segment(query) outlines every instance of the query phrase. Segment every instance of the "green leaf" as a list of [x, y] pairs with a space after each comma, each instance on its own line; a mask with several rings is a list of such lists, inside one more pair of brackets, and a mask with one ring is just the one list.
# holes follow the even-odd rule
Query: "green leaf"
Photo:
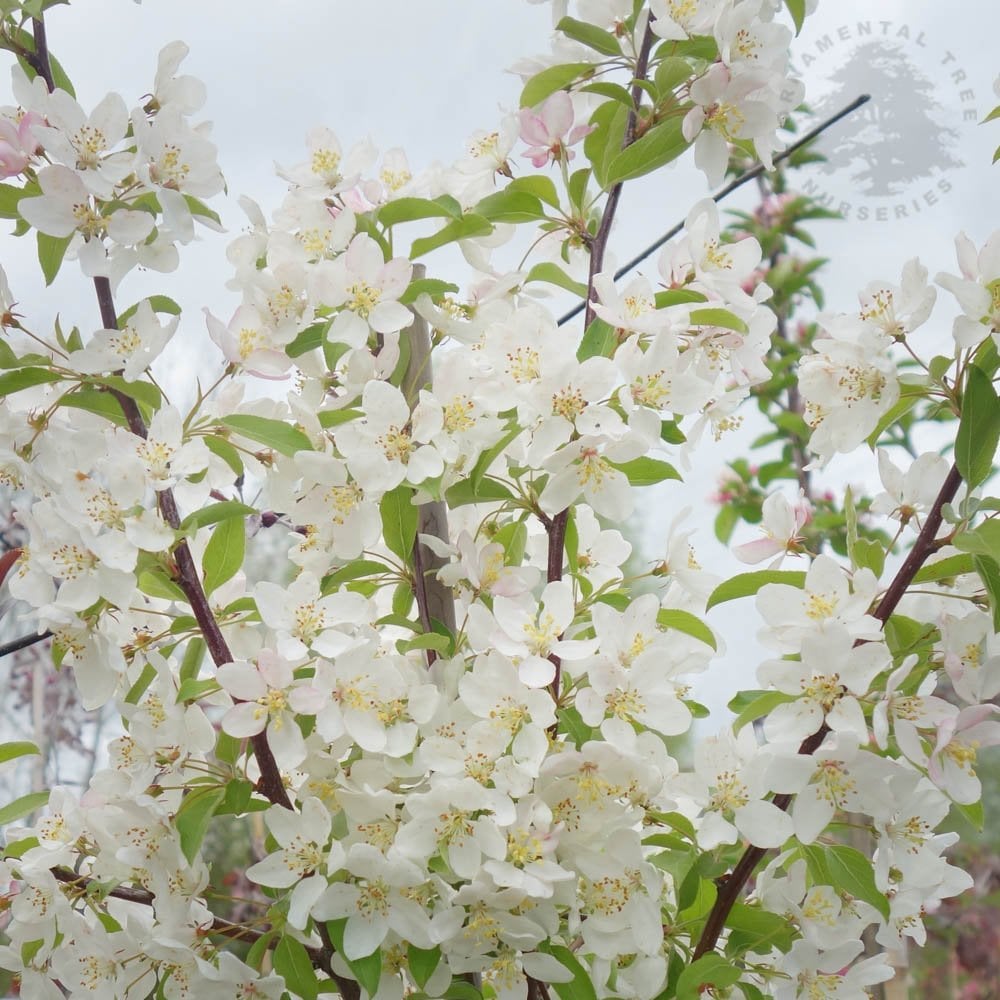
[[[762, 691], [760, 692], [742, 692], [728, 704], [731, 711], [738, 712], [737, 718], [732, 724], [733, 732], [737, 733], [748, 724], [768, 714], [780, 705], [795, 700], [794, 696], [777, 691]], [[756, 694], [753, 698], [740, 709], [738, 707], [744, 694]]]
[[[404, 653], [415, 650], [422, 650], [431, 649], [438, 653], [447, 654], [452, 648], [452, 639], [448, 636], [435, 632], [429, 632], [418, 635], [411, 639], [405, 640], [396, 640], [397, 652]], [[409, 584], [403, 584], [411, 593], [412, 600], [412, 589]], [[408, 604], [406, 610], [410, 609]]]
[[562, 32], [568, 37], [602, 54], [612, 56], [620, 56], [622, 52], [620, 44], [615, 36], [593, 24], [575, 19], [571, 17], [563, 17], [556, 26], [557, 30]]
[[243, 815], [250, 809], [254, 788], [253, 784], [248, 780], [236, 778], [229, 781], [225, 787], [225, 796], [223, 802], [217, 810], [216, 815]]
[[586, 198], [587, 184], [592, 172], [589, 167], [583, 167], [573, 172], [570, 178], [567, 188], [570, 198], [571, 204], [579, 209], [583, 207]]
[[678, 86], [690, 79], [693, 74], [692, 65], [682, 58], [668, 56], [661, 61], [656, 68], [654, 75], [654, 83], [658, 93], [661, 98], [673, 93]]
[[0, 809], [0, 826], [19, 820], [41, 808], [47, 804], [50, 792], [46, 790], [23, 795]]
[[806, 0], [785, 0], [785, 4], [795, 24], [796, 34], [800, 33], [802, 28], [806, 12]]
[[890, 910], [889, 899], [876, 887], [872, 861], [856, 849], [843, 845], [810, 845], [803, 848], [810, 872], [816, 882], [832, 886], [874, 906], [885, 919], [889, 920]]
[[560, 208], [560, 199], [555, 185], [551, 178], [541, 174], [530, 174], [525, 176], [516, 178], [509, 182], [505, 190], [528, 193], [556, 209]]
[[559, 730], [569, 736], [577, 749], [594, 738], [595, 730], [586, 724], [575, 707], [571, 707], [557, 710], [559, 722]]
[[714, 532], [718, 540], [724, 545], [728, 545], [735, 529], [740, 520], [739, 508], [731, 502], [725, 502], [720, 508], [714, 522]]
[[520, 108], [532, 108], [539, 104], [556, 91], [567, 88], [580, 77], [593, 75], [596, 66], [588, 62], [579, 62], [548, 67], [529, 79], [523, 88], [520, 99]]
[[287, 456], [294, 456], [298, 451], [314, 449], [307, 435], [296, 427], [279, 420], [248, 414], [236, 414], [220, 419], [222, 424], [249, 439]]
[[67, 237], [54, 237], [37, 231], [36, 236], [37, 240], [38, 258], [45, 280], [46, 286], [51, 285], [59, 271], [69, 245], [72, 239], [72, 235]]
[[390, 226], [416, 220], [434, 217], [455, 218], [455, 214], [449, 205], [434, 200], [412, 197], [404, 197], [389, 202], [380, 208], [377, 215], [378, 221], [385, 226]]
[[741, 952], [752, 951], [759, 953], [769, 952], [774, 947], [786, 952], [791, 945], [796, 931], [786, 917], [768, 911], [759, 907], [736, 902], [726, 919], [726, 924], [731, 930], [728, 942], [729, 947]]
[[121, 329], [135, 313], [144, 302], [148, 301], [154, 313], [160, 313], [178, 316], [181, 312], [181, 307], [177, 302], [165, 295], [154, 295], [139, 301], [129, 307], [118, 316], [118, 324]]
[[724, 582], [713, 591], [708, 600], [706, 610], [724, 602], [756, 594], [761, 587], [770, 583], [784, 584], [800, 588], [803, 588], [806, 575], [804, 571], [764, 570], [740, 574]]
[[15, 220], [19, 218], [19, 214], [17, 208], [19, 202], [27, 193], [25, 189], [6, 184], [0, 184], [0, 218]]
[[533, 266], [524, 280], [524, 284], [536, 281], [544, 281], [555, 285], [573, 293], [582, 299], [587, 297], [587, 287], [582, 283], [574, 280], [558, 265], [552, 262], [542, 262]]
[[989, 476], [1000, 435], [1000, 401], [989, 377], [975, 365], [970, 365], [967, 374], [966, 388], [963, 396], [961, 417], [955, 445], [955, 460], [959, 471], [970, 488], [976, 487]]
[[244, 561], [246, 542], [246, 530], [243, 518], [232, 518], [218, 523], [213, 532], [203, 554], [202, 565], [205, 592], [209, 595], [220, 586], [232, 578], [240, 569]]
[[236, 500], [227, 500], [215, 503], [192, 513], [181, 522], [179, 529], [183, 532], [194, 530], [236, 517], [244, 518], [256, 513], [256, 509]]
[[218, 786], [212, 786], [203, 790], [199, 789], [186, 794], [174, 819], [174, 824], [179, 834], [182, 850], [189, 863], [193, 864], [198, 854], [201, 845], [215, 811], [225, 797], [225, 788]]
[[440, 963], [441, 955], [440, 946], [429, 949], [419, 948], [412, 944], [407, 944], [407, 965], [410, 973], [419, 988], [423, 988]]
[[595, 178], [602, 188], [610, 187], [606, 180], [608, 167], [613, 158], [619, 154], [625, 133], [629, 110], [616, 101], [611, 100], [601, 105], [591, 115], [590, 123], [594, 129], [584, 138], [584, 153], [592, 165]]
[[325, 595], [331, 594], [340, 588], [343, 584], [362, 578], [383, 575], [390, 569], [385, 564], [372, 560], [359, 560], [347, 564], [324, 577], [321, 583], [321, 592]]
[[688, 289], [673, 289], [655, 292], [654, 302], [657, 309], [662, 309], [670, 306], [695, 302], [706, 302], [706, 296], [699, 292]]
[[418, 508], [412, 504], [413, 489], [406, 485], [400, 485], [383, 496], [380, 507], [384, 541], [389, 549], [407, 564], [411, 561], [414, 541], [416, 537], [418, 520]]
[[854, 562], [857, 567], [870, 569], [877, 577], [881, 577], [884, 568], [886, 552], [883, 545], [876, 540], [860, 538], [855, 544], [853, 552]]
[[0, 376], [0, 398], [16, 392], [42, 384], [62, 381], [64, 377], [47, 368], [16, 368]]
[[502, 502], [513, 498], [511, 491], [501, 483], [493, 479], [484, 478], [477, 484], [470, 479], [463, 480], [448, 488], [445, 493], [445, 499], [450, 507], [457, 507], [474, 503]]
[[203, 440], [207, 448], [226, 463], [237, 477], [241, 476], [244, 472], [244, 466], [238, 450], [226, 440], [216, 435], [204, 435]]
[[371, 955], [353, 960], [348, 959], [344, 956], [343, 945], [344, 931], [347, 921], [347, 917], [336, 920], [327, 921], [326, 926], [331, 940], [337, 952], [343, 957], [356, 981], [368, 993], [369, 997], [374, 997], [377, 992], [382, 972], [382, 960], [381, 949], [376, 949]]
[[568, 982], [553, 983], [549, 984], [561, 1000], [597, 1000], [597, 995], [593, 984], [587, 971], [570, 949], [564, 946], [552, 944], [548, 941], [542, 941], [537, 947], [540, 952], [547, 953], [573, 974], [573, 978]]
[[743, 333], [747, 332], [747, 326], [744, 321], [728, 310], [714, 307], [693, 310], [690, 315], [690, 321], [692, 325], [714, 326], [721, 327]]
[[723, 989], [738, 982], [742, 975], [741, 970], [730, 961], [715, 953], [709, 953], [699, 958], [686, 967], [677, 980], [676, 995], [677, 1000], [702, 1000], [709, 988]]
[[414, 240], [410, 252], [410, 258], [415, 259], [433, 250], [452, 242], [464, 239], [488, 235], [493, 232], [493, 224], [483, 216], [473, 213], [452, 221], [436, 233], [430, 236]]
[[401, 304], [408, 305], [416, 301], [420, 295], [426, 294], [436, 301], [449, 294], [459, 292], [458, 285], [438, 279], [424, 278], [419, 278], [412, 281], [398, 300]]
[[329, 321], [323, 321], [309, 326], [299, 332], [296, 336], [284, 349], [286, 354], [291, 358], [297, 358], [312, 350], [322, 347], [325, 342], [326, 333], [330, 325]]
[[516, 190], [512, 191], [508, 188], [481, 199], [472, 210], [477, 214], [495, 223], [516, 223], [532, 222], [545, 217], [541, 201], [535, 196], [529, 193]]
[[681, 117], [672, 117], [654, 127], [615, 156], [611, 161], [603, 182], [603, 187], [610, 187], [617, 183], [637, 178], [653, 171], [677, 158], [689, 146], [682, 133]]
[[996, 559], [985, 556], [974, 556], [973, 559], [975, 567], [985, 587], [992, 611], [993, 626], [995, 632], [1000, 632], [1000, 564]]
[[221, 686], [215, 678], [207, 678], [200, 680], [192, 677], [185, 680], [179, 686], [176, 698], [176, 703], [180, 704], [199, 700], [204, 695], [222, 690]]
[[649, 486], [668, 480], [680, 480], [681, 476], [671, 464], [661, 460], [648, 457], [642, 457], [628, 462], [618, 463], [610, 463], [613, 467], [624, 473], [632, 486]]
[[124, 396], [131, 399], [155, 412], [162, 404], [162, 392], [154, 385], [140, 379], [129, 381], [122, 376], [112, 375], [96, 377], [92, 380], [95, 385], [107, 387]]
[[980, 800], [970, 804], [962, 804], [955, 802], [951, 803], [952, 809], [965, 819], [974, 830], [980, 833], [983, 832], [985, 816], [983, 802]]
[[39, 749], [34, 743], [27, 741], [14, 741], [0, 744], [0, 764], [5, 763], [16, 758], [27, 755], [35, 755], [40, 753]]
[[693, 637], [710, 646], [713, 650], [717, 648], [716, 640], [712, 631], [702, 620], [692, 613], [678, 609], [663, 608], [657, 614], [657, 624], [662, 628], [680, 631]]
[[915, 394], [909, 394], [903, 396], [887, 411], [882, 415], [871, 434], [867, 437], [866, 442], [870, 448], [875, 449], [884, 432], [889, 428], [895, 426], [899, 421], [923, 397]]
[[579, 88], [580, 93], [594, 93], [618, 102], [630, 109], [634, 106], [631, 93], [623, 86], [605, 81], [598, 81]]
[[273, 963], [274, 971], [283, 977], [289, 992], [305, 1000], [317, 1000], [320, 991], [320, 987], [316, 972], [305, 946], [288, 934], [281, 938], [273, 952]]
[[960, 533], [953, 540], [953, 545], [961, 551], [972, 553], [976, 555], [985, 555], [1000, 562], [1000, 519], [991, 519], [983, 522], [974, 529]]
[[221, 227], [221, 219], [220, 215], [199, 199], [189, 194], [184, 194], [183, 196], [191, 215], [212, 221], [216, 226]]
[[973, 572], [975, 568], [972, 557], [967, 554], [948, 557], [925, 565], [913, 576], [913, 583], [933, 582], [949, 579], [962, 574]]
[[595, 317], [588, 327], [584, 334], [577, 352], [577, 361], [582, 362], [592, 357], [599, 357], [612, 358], [620, 342], [614, 327], [599, 317]]

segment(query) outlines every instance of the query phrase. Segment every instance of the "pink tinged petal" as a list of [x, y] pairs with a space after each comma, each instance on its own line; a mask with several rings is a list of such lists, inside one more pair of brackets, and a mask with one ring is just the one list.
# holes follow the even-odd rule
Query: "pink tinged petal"
[[794, 824], [787, 814], [772, 803], [764, 801], [754, 801], [736, 810], [734, 817], [736, 825], [742, 835], [754, 846], [767, 849], [778, 848], [790, 837], [794, 835]]
[[550, 137], [557, 139], [566, 134], [572, 126], [574, 115], [572, 101], [567, 91], [559, 90], [550, 96], [543, 104], [540, 110], [541, 119]]
[[551, 140], [549, 133], [542, 118], [534, 112], [523, 108], [519, 115], [520, 131], [520, 137], [526, 142], [533, 146], [540, 147], [547, 147]]
[[396, 300], [408, 286], [411, 280], [413, 267], [412, 263], [406, 258], [397, 257], [386, 263], [382, 269], [379, 282], [383, 294], [383, 298], [387, 300]]
[[300, 685], [292, 688], [288, 695], [288, 701], [291, 708], [296, 714], [307, 715], [316, 715], [329, 702], [329, 695], [317, 688], [307, 685]]
[[265, 649], [259, 653], [257, 666], [261, 677], [268, 687], [281, 690], [288, 687], [293, 683], [294, 677], [291, 667], [285, 660], [276, 655], [273, 651]]
[[232, 736], [239, 739], [251, 737], [263, 731], [268, 721], [268, 712], [254, 702], [247, 702], [236, 706], [229, 710], [223, 718], [221, 723], [223, 731]]

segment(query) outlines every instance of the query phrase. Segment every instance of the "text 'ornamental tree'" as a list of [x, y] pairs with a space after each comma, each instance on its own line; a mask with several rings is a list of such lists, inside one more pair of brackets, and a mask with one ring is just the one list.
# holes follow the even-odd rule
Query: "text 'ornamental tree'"
[[[1000, 500], [987, 494], [999, 432], [1000, 232], [980, 249], [958, 237], [959, 275], [941, 274], [952, 329], [925, 358], [911, 335], [929, 320], [937, 293], [918, 261], [862, 290], [859, 311], [822, 313], [807, 351], [788, 333], [789, 304], [809, 291], [809, 275], [789, 265], [760, 218], [725, 236], [712, 199], [691, 207], [684, 233], [658, 256], [658, 281], [613, 278], [604, 257], [626, 183], [689, 153], [715, 185], [734, 156], [773, 165], [782, 124], [804, 95], [786, 68], [807, 0], [578, 0], [571, 14], [556, 0], [554, 46], [526, 75], [519, 112], [475, 136], [455, 164], [414, 176], [402, 151], [343, 146], [326, 127], [310, 132], [305, 162], [281, 169], [289, 194], [271, 217], [246, 198], [249, 227], [227, 250], [241, 304], [230, 319], [206, 318], [221, 357], [217, 377], [178, 407], [156, 383], [156, 361], [185, 318], [167, 294], [130, 302], [129, 273], [139, 266], [170, 274], [225, 185], [207, 129], [197, 118], [205, 88], [180, 72], [184, 43], [164, 47], [150, 92], [79, 106], [65, 70], [48, 53], [43, 17], [53, 0], [1, 0], [0, 46], [12, 53], [14, 106], [0, 112], [0, 214], [36, 243], [47, 282], [70, 260], [92, 282], [102, 326], [71, 317], [43, 332], [0, 281], [0, 469], [28, 542], [0, 564], [89, 710], [112, 703], [122, 725], [86, 790], [34, 792], [0, 809], [8, 833], [1, 870], [6, 914], [0, 960], [26, 998], [492, 998], [862, 997], [893, 974], [881, 951], [924, 938], [923, 915], [971, 884], [942, 854], [956, 836], [938, 831], [953, 808], [980, 819], [977, 751], [1000, 742], [995, 696], [1000, 692]], [[732, 427], [751, 392], [775, 426], [782, 470], [753, 482], [808, 481], [803, 463], [878, 446], [884, 493], [865, 505], [848, 496], [828, 502], [843, 531], [809, 548], [806, 505], [775, 490], [750, 511], [765, 533], [736, 553], [747, 563], [808, 550], [808, 570], [756, 569], [721, 582], [702, 572], [678, 527], [663, 561], [626, 576], [630, 547], [617, 529], [641, 487], [674, 479], [699, 459], [699, 443]], [[707, 607], [753, 595], [772, 658], [759, 665], [731, 728], [699, 743], [688, 771], [667, 750], [701, 709], [688, 698], [691, 677], [709, 668], [718, 642], [702, 618]], [[204, 847], [216, 831], [257, 830], [240, 901], [211, 872]], [[474, 273], [467, 294], [424, 268], [430, 251], [458, 241]], [[582, 319], [559, 324], [537, 296], [549, 284], [585, 302]], [[921, 421], [954, 429], [947, 457], [915, 448]], [[254, 581], [244, 571], [257, 546], [278, 536], [283, 556]], [[530, 248], [516, 271], [500, 262], [511, 239]], [[775, 195], [781, 227], [810, 212]], [[868, 830], [870, 850], [843, 843], [846, 825]], [[0, 745], [4, 761], [36, 752], [22, 742]], [[271, 392], [244, 394], [260, 378]]]

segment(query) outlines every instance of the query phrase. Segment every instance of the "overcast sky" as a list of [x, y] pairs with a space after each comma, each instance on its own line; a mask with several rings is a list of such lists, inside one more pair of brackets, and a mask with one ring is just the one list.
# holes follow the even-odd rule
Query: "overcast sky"
[[[279, 201], [284, 187], [273, 175], [274, 161], [290, 164], [303, 158], [303, 136], [313, 124], [329, 125], [347, 145], [367, 135], [381, 148], [403, 146], [415, 171], [431, 162], [455, 159], [472, 130], [494, 126], [502, 110], [516, 108], [520, 82], [504, 70], [518, 58], [547, 50], [550, 7], [517, 0], [300, 0], [293, 4], [246, 0], [147, 0], [141, 7], [125, 0], [89, 0], [49, 11], [49, 45], [71, 75], [83, 106], [90, 108], [109, 90], [120, 91], [131, 108], [151, 87], [159, 48], [178, 37], [192, 47], [184, 70], [205, 80], [209, 94], [204, 114], [211, 120], [231, 198], [220, 210], [232, 234], [243, 224], [235, 196], [249, 193], [269, 212]], [[993, 41], [1000, 35], [1000, 12], [994, 0], [823, 0], [793, 52], [807, 85], [807, 99], [819, 104], [873, 88], [872, 128], [893, 133], [877, 167], [893, 192], [875, 194], [857, 156], [832, 174], [815, 173], [802, 181], [847, 211], [849, 220], [816, 226], [821, 252], [831, 258], [826, 277], [830, 308], [854, 309], [856, 290], [873, 278], [897, 278], [905, 260], [919, 254], [932, 271], [954, 268], [953, 235], [963, 228], [979, 244], [999, 225], [1000, 166], [990, 170], [991, 151], [1000, 143], [1000, 123], [976, 125], [998, 101], [991, 88], [1000, 66]], [[182, 250], [182, 270], [175, 275], [127, 278], [118, 299], [123, 305], [155, 290], [169, 294], [185, 305], [185, 348], [173, 351], [174, 364], [207, 339], [200, 310], [204, 304], [226, 317], [235, 305], [223, 248], [231, 237], [208, 235], [202, 243]], [[612, 246], [624, 259], [685, 215], [692, 201], [707, 193], [703, 177], [686, 163], [628, 187]], [[97, 326], [92, 293], [71, 264], [43, 297], [32, 243], [3, 239], [0, 256], [25, 312], [38, 321], [61, 312], [65, 325]], [[720, 468], [722, 450], [707, 455], [684, 486], [645, 498], [643, 534], [651, 555], [659, 551], [672, 513], [688, 503], [702, 509]], [[730, 573], [737, 564], [703, 531], [698, 553], [705, 564]], [[831, 154], [875, 141], [855, 123], [831, 134]], [[743, 648], [755, 628], [749, 607], [745, 616], [726, 615], [730, 642]], [[867, 469], [841, 463], [831, 473], [842, 478], [870, 476]], [[948, 337], [950, 314], [943, 310], [927, 338]], [[716, 705], [726, 701], [722, 683], [704, 696]], [[748, 205], [753, 195], [743, 194], [732, 205]]]

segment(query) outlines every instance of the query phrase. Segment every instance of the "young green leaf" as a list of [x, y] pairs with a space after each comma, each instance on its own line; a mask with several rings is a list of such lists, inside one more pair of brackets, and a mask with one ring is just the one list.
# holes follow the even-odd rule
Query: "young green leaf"
[[556, 91], [567, 88], [580, 77], [593, 74], [595, 68], [592, 63], [582, 62], [580, 63], [561, 64], [549, 67], [536, 74], [527, 81], [521, 93], [520, 108], [534, 108]]
[[225, 788], [218, 786], [211, 786], [204, 789], [197, 789], [186, 794], [173, 822], [179, 834], [182, 851], [190, 864], [194, 863], [214, 813], [225, 797]]
[[406, 485], [401, 485], [384, 495], [380, 505], [384, 541], [390, 550], [406, 563], [412, 558], [413, 544], [416, 536], [418, 519], [418, 510], [412, 503], [413, 489]]
[[215, 528], [203, 554], [202, 564], [204, 587], [208, 595], [235, 575], [242, 566], [245, 554], [246, 532], [244, 521], [241, 517], [219, 522]]
[[220, 423], [249, 439], [287, 456], [294, 456], [298, 451], [313, 450], [311, 442], [304, 432], [291, 425], [279, 420], [248, 414], [236, 414], [221, 418]]
[[780, 583], [803, 588], [806, 575], [804, 571], [764, 570], [740, 574], [720, 584], [711, 594], [706, 605], [706, 610], [724, 602], [756, 594], [760, 588], [769, 583]]

